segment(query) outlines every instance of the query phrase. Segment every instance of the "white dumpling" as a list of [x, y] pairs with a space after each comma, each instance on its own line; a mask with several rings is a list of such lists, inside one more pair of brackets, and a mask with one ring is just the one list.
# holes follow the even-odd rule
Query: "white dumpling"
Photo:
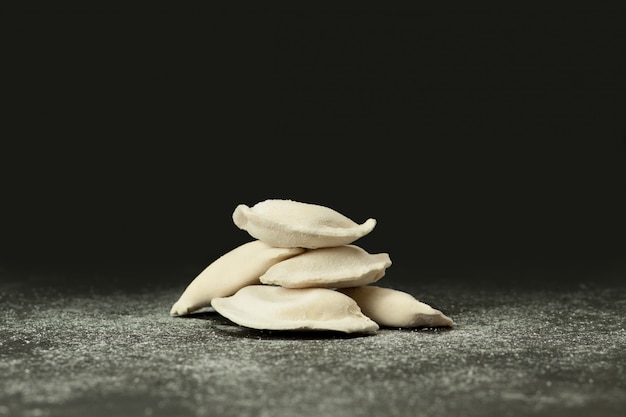
[[356, 245], [345, 245], [335, 247], [311, 249], [298, 256], [287, 259], [272, 266], [259, 278], [261, 283], [277, 285], [288, 288], [303, 288], [312, 287], [335, 288], [352, 287], [364, 285], [377, 281], [384, 276], [386, 270], [391, 264], [390, 256], [386, 253], [371, 254]]
[[374, 286], [364, 286], [360, 287], [340, 289], [339, 291], [354, 299], [364, 314], [381, 326], [405, 328], [424, 327], [450, 327], [454, 325], [453, 321], [439, 310], [433, 308], [427, 304], [421, 302], [408, 293], [402, 291]]
[[252, 285], [240, 289], [233, 296], [214, 298], [212, 304], [214, 309], [220, 314], [235, 323], [242, 326], [262, 330], [294, 330], [337, 331], [347, 333], [362, 333], [375, 332], [379, 327], [376, 323], [362, 313], [356, 302], [349, 297], [334, 290], [321, 288], [291, 289], [268, 285]]
[[211, 263], [189, 284], [175, 304], [171, 308], [170, 315], [179, 316], [188, 314], [205, 307], [209, 307], [213, 298], [231, 295], [244, 286], [259, 283], [259, 277], [273, 265], [283, 260], [302, 253], [306, 249], [298, 248], [276, 248], [258, 240], [255, 240], [244, 244], [226, 253]]
[[313, 204], [281, 199], [269, 199], [258, 203], [251, 207], [241, 204], [236, 207], [232, 215], [234, 223], [238, 228], [246, 231], [253, 237], [276, 247], [292, 247], [315, 248], [337, 246], [349, 244], [372, 231], [376, 224], [376, 220], [371, 218], [360, 224], [332, 209], [324, 206]]

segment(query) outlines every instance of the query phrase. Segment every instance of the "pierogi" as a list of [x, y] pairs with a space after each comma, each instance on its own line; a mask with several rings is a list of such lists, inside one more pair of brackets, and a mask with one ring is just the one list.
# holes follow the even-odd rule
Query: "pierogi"
[[262, 330], [334, 331], [349, 333], [369, 333], [378, 330], [379, 326], [372, 320], [363, 314], [355, 301], [351, 298], [334, 290], [322, 288], [291, 289], [277, 286], [259, 284], [244, 287], [231, 296], [214, 298], [212, 303], [213, 307], [218, 313], [241, 326]]
[[418, 300], [408, 293], [394, 289], [375, 286], [363, 286], [343, 289], [338, 290], [355, 300], [363, 313], [381, 326], [403, 328], [426, 327], [453, 327], [453, 321], [439, 310], [433, 308], [429, 305]]
[[281, 248], [273, 247], [259, 240], [255, 240], [239, 246], [221, 256], [210, 264], [191, 281], [178, 300], [171, 308], [170, 315], [175, 316], [186, 315], [204, 307], [209, 307], [213, 298], [232, 295], [241, 288], [259, 282], [259, 277], [275, 264], [283, 260], [303, 253], [306, 249], [298, 248]]
[[288, 288], [310, 288], [314, 287], [333, 288], [355, 287], [375, 282], [384, 276], [386, 270], [392, 263], [387, 253], [371, 254], [360, 247], [355, 245], [344, 245], [335, 247], [311, 249], [295, 257], [287, 259], [272, 266], [259, 278], [261, 283], [277, 285]]
[[364, 223], [359, 224], [335, 210], [324, 206], [285, 199], [268, 199], [249, 207], [243, 203], [236, 207], [232, 215], [233, 221], [238, 228], [246, 231], [253, 237], [276, 247], [300, 247], [309, 249], [338, 246], [349, 244], [371, 232], [376, 224], [376, 220], [372, 218], [367, 219]]

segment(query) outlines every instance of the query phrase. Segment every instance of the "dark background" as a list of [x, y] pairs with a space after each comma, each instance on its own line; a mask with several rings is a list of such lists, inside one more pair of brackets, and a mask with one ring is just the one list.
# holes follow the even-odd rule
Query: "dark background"
[[2, 15], [5, 104], [0, 157], [2, 185], [0, 267], [52, 270], [74, 267], [122, 269], [136, 265], [159, 269], [180, 265], [202, 266], [251, 238], [232, 223], [231, 214], [238, 203], [251, 205], [268, 198], [287, 198], [329, 206], [360, 223], [372, 216], [378, 220], [375, 230], [357, 243], [371, 252], [386, 251], [400, 268], [418, 263], [436, 265], [501, 262], [516, 264], [590, 262], [600, 265], [626, 259], [624, 186], [626, 177], [626, 15], [621, 9], [555, 9], [391, 8], [372, 9], [291, 11], [287, 10], [94, 11], [60, 10], [19, 11]]

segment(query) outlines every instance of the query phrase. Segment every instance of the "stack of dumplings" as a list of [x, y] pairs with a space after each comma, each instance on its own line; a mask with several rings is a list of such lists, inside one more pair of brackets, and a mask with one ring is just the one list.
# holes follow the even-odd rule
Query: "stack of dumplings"
[[233, 249], [215, 260], [194, 278], [171, 308], [170, 316], [186, 316], [208, 306], [220, 314], [240, 326], [262, 330], [334, 331], [348, 333], [372, 333], [383, 327], [407, 328], [422, 327], [451, 327], [454, 323], [449, 317], [405, 292], [373, 285], [382, 278], [392, 263], [388, 253], [371, 254], [353, 242], [374, 230], [377, 221], [371, 218], [360, 224], [332, 209], [324, 206], [283, 199], [268, 199], [250, 207], [241, 203], [235, 209], [231, 218], [238, 228], [247, 232], [254, 240]]

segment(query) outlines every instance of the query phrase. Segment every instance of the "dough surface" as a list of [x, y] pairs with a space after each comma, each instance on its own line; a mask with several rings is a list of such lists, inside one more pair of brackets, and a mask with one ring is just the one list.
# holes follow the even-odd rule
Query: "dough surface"
[[259, 282], [259, 277], [275, 264], [283, 260], [303, 253], [306, 249], [298, 248], [275, 248], [257, 239], [239, 246], [221, 256], [206, 267], [200, 274], [196, 276], [186, 288], [178, 300], [172, 307], [170, 312], [170, 316], [179, 316], [189, 314], [201, 308], [210, 306], [213, 298], [232, 295], [241, 288]]
[[369, 318], [364, 315], [355, 301], [349, 297], [334, 290], [321, 288], [292, 289], [275, 286], [258, 284], [244, 287], [231, 296], [215, 298], [212, 303], [216, 311], [233, 322], [242, 326], [262, 330], [323, 330], [350, 333], [362, 332], [366, 333], [378, 330], [379, 326]]
[[424, 327], [450, 327], [454, 325], [453, 321], [439, 310], [433, 308], [429, 305], [418, 300], [408, 293], [397, 290], [375, 286], [364, 286], [360, 287], [348, 288], [338, 290], [355, 300], [364, 314], [381, 326], [405, 328]]
[[251, 207], [241, 204], [236, 207], [232, 215], [233, 221], [238, 228], [246, 231], [253, 237], [276, 247], [301, 247], [310, 249], [324, 247], [339, 246], [349, 244], [372, 231], [376, 224], [376, 220], [371, 218], [360, 224], [332, 209], [324, 206], [284, 199], [269, 199], [258, 203]]
[[368, 284], [376, 281], [383, 277], [387, 268], [392, 264], [388, 253], [371, 254], [360, 247], [355, 245], [344, 245], [335, 247], [311, 249], [300, 255], [283, 261], [272, 266], [260, 277], [261, 283], [277, 285], [288, 288], [303, 288], [312, 287], [335, 288], [354, 287]]

